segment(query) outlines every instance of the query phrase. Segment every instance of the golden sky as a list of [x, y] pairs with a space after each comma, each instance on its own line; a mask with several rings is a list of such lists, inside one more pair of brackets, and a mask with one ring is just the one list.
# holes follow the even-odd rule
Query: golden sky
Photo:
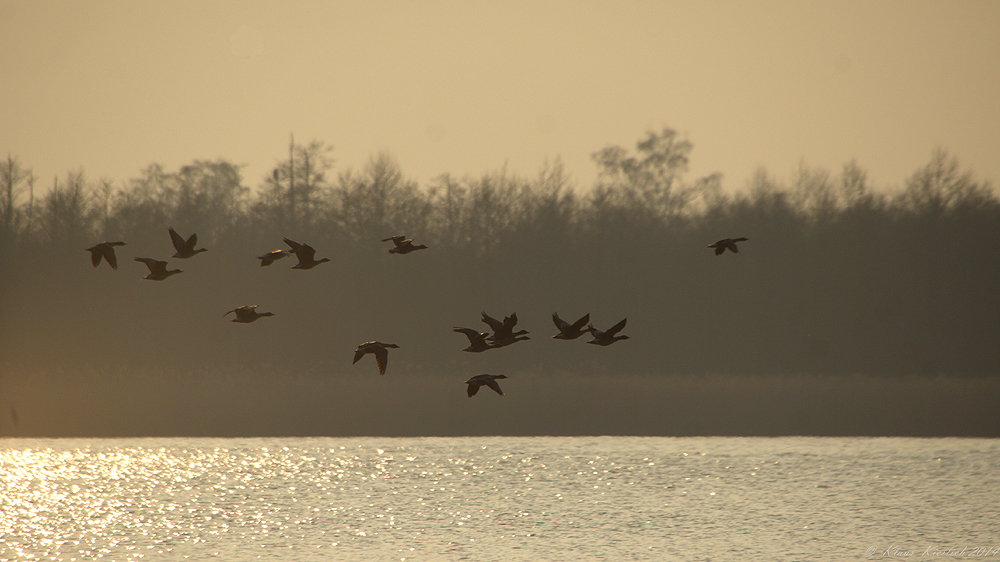
[[691, 176], [722, 172], [726, 189], [740, 189], [759, 166], [784, 179], [801, 163], [838, 172], [843, 163], [856, 158], [875, 186], [895, 187], [929, 159], [936, 146], [949, 150], [982, 179], [999, 180], [1000, 82], [1000, 1], [585, 1], [581, 0], [523, 1], [62, 1], [0, 0], [0, 148], [33, 169], [41, 187], [51, 186], [52, 177], [82, 167], [90, 179], [127, 180], [155, 161], [173, 170], [196, 159], [225, 159], [245, 166], [245, 184], [255, 188], [286, 153], [290, 133], [302, 144], [315, 139], [333, 145], [336, 170], [358, 169], [381, 150], [393, 154], [407, 176], [424, 184], [442, 173], [478, 175], [501, 169], [533, 177], [546, 159], [560, 158], [579, 187], [590, 187], [597, 175], [590, 154], [611, 143], [631, 148], [647, 129], [675, 128], [693, 143]]

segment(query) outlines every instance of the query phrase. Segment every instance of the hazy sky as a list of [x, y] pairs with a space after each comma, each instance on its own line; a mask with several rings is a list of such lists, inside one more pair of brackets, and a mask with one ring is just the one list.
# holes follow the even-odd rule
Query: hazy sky
[[601, 1], [220, 1], [0, 1], [0, 148], [34, 169], [40, 187], [51, 186], [52, 177], [83, 166], [88, 177], [126, 180], [154, 161], [173, 170], [196, 159], [222, 158], [245, 166], [245, 183], [254, 188], [286, 152], [290, 133], [303, 144], [314, 139], [333, 144], [337, 170], [361, 168], [371, 156], [385, 150], [396, 157], [406, 175], [424, 184], [441, 173], [477, 175], [504, 167], [519, 175], [534, 176], [545, 160], [560, 157], [579, 187], [590, 187], [597, 173], [589, 155], [610, 143], [630, 147], [647, 130], [670, 126], [694, 142], [691, 175], [723, 172], [725, 188], [740, 188], [759, 165], [785, 179], [800, 162], [836, 170], [856, 158], [875, 186], [894, 186], [929, 160], [936, 145], [946, 148], [981, 178], [1000, 180], [997, 136], [1000, 129], [1000, 41], [1000, 1]]

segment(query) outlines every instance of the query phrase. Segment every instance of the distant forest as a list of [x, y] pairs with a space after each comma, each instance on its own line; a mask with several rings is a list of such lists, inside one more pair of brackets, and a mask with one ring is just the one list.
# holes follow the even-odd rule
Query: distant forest
[[[255, 190], [246, 186], [238, 166], [226, 161], [196, 161], [173, 172], [154, 163], [129, 181], [89, 180], [81, 170], [58, 179], [42, 195], [29, 168], [13, 155], [0, 163], [0, 365], [9, 370], [56, 369], [299, 370], [353, 374], [350, 356], [355, 345], [373, 339], [401, 344], [391, 355], [389, 371], [418, 373], [493, 365], [516, 370], [669, 376], [673, 374], [996, 375], [1000, 372], [1000, 201], [989, 183], [962, 169], [957, 158], [940, 149], [894, 191], [868, 185], [864, 169], [850, 161], [838, 172], [801, 166], [791, 178], [779, 179], [760, 169], [739, 193], [723, 192], [719, 175], [689, 180], [685, 177], [693, 146], [671, 129], [647, 133], [632, 150], [612, 145], [592, 154], [600, 176], [593, 188], [575, 187], [557, 159], [529, 179], [497, 170], [475, 178], [442, 175], [425, 187], [409, 180], [391, 156], [380, 153], [359, 170], [335, 171], [332, 147], [324, 143], [295, 144]], [[500, 318], [515, 311], [533, 340], [478, 356], [459, 352], [469, 343], [452, 326], [482, 328], [480, 310]], [[587, 312], [600, 330], [627, 316], [630, 339], [607, 348], [553, 340], [553, 311], [572, 321]], [[309, 244], [332, 262], [308, 271], [290, 271], [294, 256], [263, 269], [255, 257], [283, 247], [283, 236]], [[186, 260], [171, 259], [168, 226], [186, 236], [195, 233], [207, 252]], [[104, 240], [121, 242], [118, 271], [92, 266], [86, 248]], [[165, 259], [185, 272], [160, 283], [140, 279], [148, 270], [132, 257]], [[276, 314], [250, 325], [231, 324], [221, 314], [245, 303]], [[407, 255], [389, 255], [383, 238], [404, 233], [430, 249]], [[747, 236], [739, 254], [716, 255], [706, 246], [719, 238]]]

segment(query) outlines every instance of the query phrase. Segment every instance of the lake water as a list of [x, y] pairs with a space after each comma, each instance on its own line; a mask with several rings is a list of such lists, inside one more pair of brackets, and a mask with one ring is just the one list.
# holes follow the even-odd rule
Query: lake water
[[574, 561], [585, 560], [862, 560], [896, 558], [1000, 558], [1000, 439], [830, 438], [489, 437], [485, 438], [51, 439], [0, 439], [0, 560], [278, 560], [301, 561], [372, 560]]

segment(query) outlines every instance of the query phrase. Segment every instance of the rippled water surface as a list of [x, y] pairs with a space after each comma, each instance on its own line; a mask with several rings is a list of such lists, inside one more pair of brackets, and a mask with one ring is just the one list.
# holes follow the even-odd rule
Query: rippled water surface
[[957, 549], [982, 548], [981, 555], [995, 560], [1000, 542], [1000, 444], [997, 440], [862, 438], [637, 438], [496, 437], [490, 438], [413, 438], [0, 440], [0, 559], [21, 560], [426, 560], [862, 560]]

